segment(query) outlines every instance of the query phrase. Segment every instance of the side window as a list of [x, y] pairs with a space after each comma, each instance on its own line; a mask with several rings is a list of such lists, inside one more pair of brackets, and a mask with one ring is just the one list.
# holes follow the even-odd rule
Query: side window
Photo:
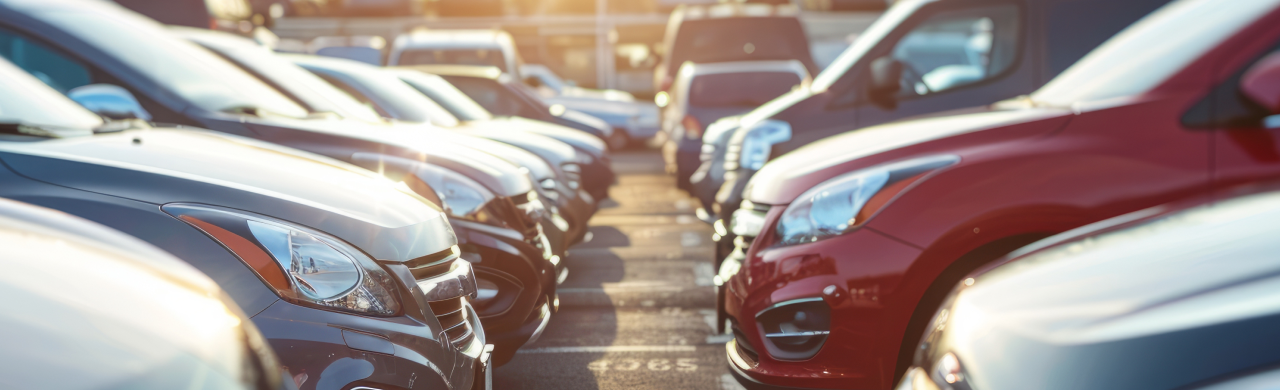
[[1248, 98], [1241, 90], [1241, 80], [1246, 72], [1262, 59], [1273, 53], [1280, 52], [1280, 45], [1263, 54], [1246, 66], [1242, 67], [1234, 74], [1212, 90], [1208, 95], [1189, 110], [1182, 118], [1183, 125], [1188, 128], [1208, 130], [1221, 129], [1254, 129], [1265, 128], [1264, 120], [1271, 116], [1271, 111]]
[[30, 40], [0, 28], [0, 57], [3, 57], [55, 89], [64, 94], [72, 89], [93, 83], [87, 68], [76, 61], [60, 54], [39, 43]]
[[336, 78], [320, 73], [315, 73], [317, 76], [336, 87], [341, 91], [347, 94], [355, 100], [365, 106], [375, 111], [384, 118], [390, 118], [391, 116], [375, 104], [369, 97], [352, 87], [348, 84]]
[[903, 86], [901, 94], [905, 96], [919, 96], [953, 89], [997, 77], [1010, 68], [1015, 61], [1021, 36], [1021, 14], [1018, 6], [1010, 4], [940, 12], [918, 25], [903, 37], [894, 47], [891, 55], [906, 65], [902, 80]]
[[508, 91], [502, 86], [490, 80], [473, 79], [462, 77], [458, 78], [448, 78], [454, 85], [486, 109], [496, 115], [503, 116], [519, 116], [523, 105], [519, 101], [519, 97]]

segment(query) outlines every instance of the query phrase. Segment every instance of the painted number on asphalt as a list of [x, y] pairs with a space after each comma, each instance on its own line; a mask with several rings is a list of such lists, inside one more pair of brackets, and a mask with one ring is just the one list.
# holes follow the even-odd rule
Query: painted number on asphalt
[[651, 359], [647, 361], [639, 359], [600, 360], [589, 363], [588, 368], [594, 371], [635, 371], [643, 369], [650, 371], [667, 371], [674, 370], [680, 372], [693, 372], [698, 370], [697, 359], [693, 358], [679, 358], [674, 360], [668, 359]]

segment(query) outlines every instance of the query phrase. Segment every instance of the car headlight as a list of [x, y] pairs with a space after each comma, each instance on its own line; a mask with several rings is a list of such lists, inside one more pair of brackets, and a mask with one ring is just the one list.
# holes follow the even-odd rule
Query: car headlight
[[445, 212], [454, 217], [485, 222], [481, 216], [484, 207], [495, 198], [494, 194], [477, 182], [456, 172], [432, 165], [421, 165], [416, 171], [416, 176], [431, 187], [440, 199]]
[[931, 373], [920, 367], [914, 367], [908, 370], [895, 390], [974, 390], [957, 356], [952, 353], [946, 353], [933, 364], [933, 369]]
[[297, 304], [369, 315], [391, 316], [400, 311], [395, 284], [391, 276], [372, 259], [356, 248], [325, 233], [272, 218], [234, 210], [192, 204], [169, 204], [162, 207], [165, 212], [201, 230], [235, 254], [244, 262], [283, 299]]
[[771, 356], [779, 360], [803, 360], [811, 358], [820, 350], [830, 332], [831, 317], [830, 308], [822, 298], [806, 298], [778, 303], [756, 314], [756, 321], [763, 338], [766, 349]]
[[[753, 170], [759, 170], [770, 158], [771, 149], [773, 145], [790, 140], [792, 135], [791, 126], [786, 122], [774, 120], [764, 120], [745, 126], [737, 131], [741, 134], [740, 148], [729, 147], [728, 152], [738, 151], [732, 161], [742, 167]], [[727, 152], [726, 162], [730, 161], [731, 156]]]
[[816, 241], [846, 233], [866, 223], [871, 217], [912, 184], [922, 179], [930, 173], [959, 162], [959, 157], [952, 155], [941, 155], [909, 160], [856, 171], [834, 178], [815, 186], [802, 194], [784, 211], [778, 224], [777, 231], [780, 245], [792, 245]]

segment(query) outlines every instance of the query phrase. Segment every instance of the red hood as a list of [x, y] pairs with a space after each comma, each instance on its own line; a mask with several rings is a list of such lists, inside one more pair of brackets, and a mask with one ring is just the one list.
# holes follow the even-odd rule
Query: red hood
[[1038, 136], [1059, 129], [1072, 114], [1069, 110], [1054, 108], [986, 109], [965, 114], [923, 118], [870, 127], [830, 137], [803, 147], [771, 161], [754, 175], [745, 190], [744, 199], [760, 204], [779, 205], [788, 204], [803, 192], [820, 183], [853, 170], [882, 163], [933, 154], [948, 153], [964, 155], [960, 151], [1017, 138]]

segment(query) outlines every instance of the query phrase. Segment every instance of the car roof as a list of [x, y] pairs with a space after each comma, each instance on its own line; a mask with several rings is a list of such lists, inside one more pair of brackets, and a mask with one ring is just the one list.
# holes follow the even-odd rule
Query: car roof
[[456, 29], [438, 30], [421, 29], [406, 34], [402, 34], [396, 37], [393, 47], [398, 50], [421, 48], [501, 48], [510, 47], [513, 43], [511, 35], [501, 30], [485, 30], [481, 29], [467, 30]]
[[711, 5], [681, 5], [672, 14], [672, 20], [688, 21], [695, 20], [742, 18], [777, 17], [789, 17], [793, 18], [799, 16], [799, 9], [793, 4], [782, 4], [778, 5], [755, 3], [722, 3]]
[[396, 68], [407, 69], [411, 69], [432, 74], [443, 76], [450, 76], [467, 77], [488, 79], [501, 81], [504, 74], [498, 67], [490, 66], [466, 65], [409, 65], [407, 66], [399, 66]]
[[683, 64], [678, 77], [689, 78], [706, 75], [732, 73], [773, 72], [781, 72], [794, 73], [802, 79], [808, 78], [809, 74], [803, 63], [797, 60], [772, 60], [768, 61], [743, 61], [710, 63], [700, 64], [689, 62]]

